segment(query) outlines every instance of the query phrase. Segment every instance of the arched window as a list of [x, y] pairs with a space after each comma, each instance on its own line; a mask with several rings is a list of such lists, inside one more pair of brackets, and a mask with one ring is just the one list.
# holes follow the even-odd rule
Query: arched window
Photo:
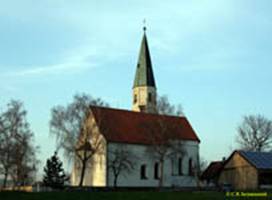
[[159, 164], [157, 161], [154, 165], [154, 179], [159, 179]]
[[141, 175], [140, 173], [141, 179], [147, 179], [146, 170], [146, 165], [141, 165], [140, 171]]
[[134, 94], [134, 104], [137, 103], [137, 96], [138, 95]]
[[171, 160], [171, 171], [172, 173], [170, 174], [175, 175], [175, 163], [173, 157]]
[[146, 112], [146, 106], [142, 105], [140, 106], [139, 107], [140, 111], [142, 112]]
[[189, 171], [189, 175], [192, 176], [193, 174], [193, 162], [191, 157], [189, 160], [188, 167]]
[[178, 173], [179, 175], [183, 175], [183, 171], [182, 162], [182, 158], [179, 158], [178, 161]]

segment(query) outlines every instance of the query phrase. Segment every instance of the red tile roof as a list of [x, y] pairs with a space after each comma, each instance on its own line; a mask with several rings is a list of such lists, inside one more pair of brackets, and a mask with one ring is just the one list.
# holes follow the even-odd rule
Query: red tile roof
[[[151, 144], [150, 139], [148, 139], [147, 135], [150, 134], [150, 130], [154, 128], [159, 135], [163, 131], [155, 122], [159, 120], [169, 127], [171, 127], [171, 131], [176, 139], [186, 140], [190, 140], [200, 142], [200, 141], [195, 132], [186, 118], [187, 117], [180, 117], [161, 115], [130, 111], [117, 109], [107, 108], [102, 107], [90, 106], [91, 110], [98, 125], [101, 133], [105, 136], [106, 140], [112, 142], [130, 143], [141, 144]], [[149, 126], [144, 126], [147, 124]]]

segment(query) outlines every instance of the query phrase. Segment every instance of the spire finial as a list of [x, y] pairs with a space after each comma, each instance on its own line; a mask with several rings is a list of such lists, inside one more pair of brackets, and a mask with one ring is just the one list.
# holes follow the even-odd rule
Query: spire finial
[[146, 32], [146, 19], [144, 19], [143, 22], [143, 31]]

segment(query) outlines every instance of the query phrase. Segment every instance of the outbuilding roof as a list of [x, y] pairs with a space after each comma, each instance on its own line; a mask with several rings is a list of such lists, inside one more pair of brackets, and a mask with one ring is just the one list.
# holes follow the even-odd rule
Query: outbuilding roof
[[243, 151], [238, 151], [245, 159], [258, 169], [272, 169], [272, 153], [268, 152], [261, 152]]
[[224, 161], [213, 161], [215, 162], [211, 162], [210, 164], [205, 170], [202, 174], [201, 177], [202, 180], [212, 180], [218, 178], [218, 177], [220, 173], [223, 168], [224, 164]]
[[[103, 134], [107, 141], [114, 142], [126, 143], [145, 144], [151, 144], [150, 132], [153, 131], [157, 135], [164, 134], [163, 128], [168, 127], [175, 139], [184, 140], [188, 140], [200, 142], [198, 137], [188, 121], [186, 117], [180, 117], [154, 114], [124, 110], [109, 108], [100, 107], [94, 106], [90, 106], [90, 108], [101, 133]], [[162, 123], [165, 126], [158, 126], [158, 122]]]

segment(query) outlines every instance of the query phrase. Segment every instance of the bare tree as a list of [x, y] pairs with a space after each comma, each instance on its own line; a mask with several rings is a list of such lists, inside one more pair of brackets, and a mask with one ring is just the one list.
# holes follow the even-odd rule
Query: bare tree
[[175, 124], [166, 123], [166, 115], [174, 115], [176, 116], [183, 115], [181, 105], [176, 106], [169, 103], [167, 96], [163, 96], [158, 98], [157, 103], [157, 112], [162, 115], [151, 123], [142, 125], [149, 130], [147, 137], [150, 143], [146, 150], [148, 154], [155, 160], [159, 162], [160, 173], [159, 180], [159, 187], [163, 186], [164, 179], [163, 174], [164, 176], [164, 164], [167, 159], [174, 160], [178, 157], [182, 157], [187, 153], [184, 147], [184, 143], [182, 140], [178, 139], [175, 133], [177, 128]]
[[66, 107], [62, 106], [57, 106], [52, 109], [52, 114], [50, 124], [50, 132], [55, 135], [56, 134], [58, 147], [64, 150], [64, 155], [69, 159], [74, 158], [76, 163], [78, 160], [80, 163], [81, 173], [80, 177], [79, 186], [82, 186], [88, 161], [92, 158], [95, 153], [99, 153], [101, 150], [101, 139], [96, 133], [96, 126], [86, 126], [86, 119], [90, 111], [89, 106], [94, 105], [108, 107], [108, 104], [99, 98], [94, 98], [88, 95], [84, 94], [78, 94], [74, 96], [73, 102], [67, 105]]
[[136, 157], [133, 153], [126, 148], [122, 147], [118, 148], [117, 148], [109, 152], [108, 168], [112, 173], [114, 178], [113, 183], [114, 187], [117, 187], [117, 183], [118, 179], [121, 174], [125, 175], [131, 173], [133, 170], [135, 165]]
[[208, 165], [208, 161], [206, 160], [202, 157], [197, 156], [199, 157], [196, 159], [198, 159], [194, 167], [194, 173], [197, 185], [197, 187], [200, 187], [201, 182], [200, 184], [201, 177], [203, 173], [206, 169]]
[[8, 130], [15, 125], [13, 124], [9, 126], [6, 123], [6, 117], [1, 114], [0, 119], [0, 173], [3, 174], [4, 178], [3, 183], [3, 187], [6, 187], [8, 178], [10, 171], [10, 169], [13, 163], [13, 158], [12, 160], [13, 152], [13, 146], [14, 144], [13, 137], [11, 137], [11, 132]]
[[171, 104], [169, 101], [167, 96], [165, 95], [161, 95], [163, 96], [158, 96], [157, 101], [157, 106], [156, 104], [158, 114], [167, 115], [179, 116], [183, 116], [184, 115], [182, 107], [180, 104], [176, 105]]
[[238, 128], [238, 133], [237, 140], [240, 145], [241, 148], [245, 150], [256, 151], [262, 151], [271, 150], [272, 134], [272, 121], [268, 119], [261, 115], [248, 115], [250, 116], [245, 116], [242, 123], [241, 124]]
[[34, 177], [37, 169], [37, 165], [39, 162], [36, 157], [36, 153], [39, 149], [39, 147], [33, 145], [33, 138], [34, 136], [32, 132], [25, 132], [18, 136], [13, 151], [13, 157], [14, 161], [13, 165], [11, 169], [11, 176], [15, 185], [26, 185], [31, 183], [34, 181]]
[[80, 179], [79, 186], [82, 186], [85, 175], [86, 169], [90, 164], [94, 164], [95, 160], [96, 159], [91, 159], [96, 155], [102, 155], [104, 152], [105, 141], [104, 141], [102, 136], [99, 133], [98, 128], [101, 122], [101, 119], [97, 119], [96, 123], [91, 122], [89, 117], [91, 113], [90, 113], [86, 115], [86, 120], [84, 120], [84, 124], [77, 143], [76, 146], [75, 152], [77, 160], [80, 161], [81, 174]]
[[3, 187], [6, 187], [8, 176], [12, 179], [15, 185], [24, 185], [33, 181], [33, 174], [35, 174], [36, 168], [35, 166], [38, 162], [36, 158], [36, 153], [37, 147], [33, 145], [33, 141], [34, 135], [30, 129], [29, 124], [26, 119], [27, 112], [23, 108], [23, 104], [18, 101], [13, 100], [8, 103], [7, 108], [0, 116], [0, 167], [4, 175]]
[[208, 161], [206, 160], [202, 157], [201, 156], [198, 163], [199, 163], [197, 170], [197, 176], [200, 177], [201, 175], [207, 167], [208, 165]]

